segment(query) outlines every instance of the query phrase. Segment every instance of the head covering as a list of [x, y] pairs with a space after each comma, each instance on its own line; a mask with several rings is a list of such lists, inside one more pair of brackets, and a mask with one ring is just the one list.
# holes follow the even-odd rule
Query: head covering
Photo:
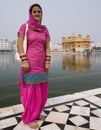
[[[43, 31], [43, 33], [46, 29], [45, 25], [40, 24], [42, 23], [37, 23], [35, 19], [33, 17], [30, 11], [33, 5], [37, 6], [38, 4], [34, 4], [30, 6], [29, 11], [29, 20], [27, 21], [28, 25], [30, 25], [34, 27], [39, 31]], [[39, 5], [39, 6], [40, 6], [41, 5]]]

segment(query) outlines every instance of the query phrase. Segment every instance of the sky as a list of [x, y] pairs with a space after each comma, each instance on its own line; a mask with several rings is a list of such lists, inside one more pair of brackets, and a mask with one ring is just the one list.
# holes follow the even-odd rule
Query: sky
[[75, 35], [82, 34], [82, 37], [86, 37], [86, 35], [90, 35], [91, 41], [95, 43], [101, 43], [101, 0], [0, 0], [0, 39], [6, 39], [13, 40], [17, 40], [17, 33], [20, 26], [28, 20], [29, 16], [28, 11], [31, 4], [36, 3], [40, 4], [43, 10], [43, 15], [42, 24], [46, 25], [49, 31], [51, 38], [51, 43], [62, 43], [62, 36], [67, 37], [74, 33]]

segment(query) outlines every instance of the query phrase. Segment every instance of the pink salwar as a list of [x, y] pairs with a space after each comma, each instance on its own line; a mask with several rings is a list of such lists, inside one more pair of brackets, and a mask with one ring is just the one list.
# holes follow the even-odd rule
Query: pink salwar
[[[46, 34], [42, 32], [38, 32], [33, 30], [29, 28], [28, 30], [27, 37], [27, 49], [26, 56], [27, 56], [30, 68], [31, 69], [27, 72], [22, 68], [21, 67], [20, 76], [19, 86], [20, 88], [20, 98], [22, 105], [23, 103], [24, 108], [24, 112], [22, 114], [22, 119], [25, 124], [29, 124], [33, 122], [39, 118], [41, 113], [43, 110], [47, 100], [48, 94], [48, 82], [41, 83], [35, 84], [24, 84], [22, 79], [22, 75], [27, 73], [34, 74], [46, 72], [45, 67], [45, 50], [44, 50], [47, 39], [49, 39], [48, 29]], [[19, 35], [24, 36], [25, 32], [25, 30], [26, 24], [23, 24], [18, 31]]]
[[39, 84], [33, 86], [35, 87], [30, 86], [27, 88], [23, 87], [25, 88], [20, 88], [21, 96], [21, 101], [24, 107], [24, 111], [22, 115], [22, 119], [25, 124], [29, 124], [33, 122], [40, 117], [40, 115], [44, 108], [45, 104], [47, 100], [48, 92], [48, 83], [43, 83]]

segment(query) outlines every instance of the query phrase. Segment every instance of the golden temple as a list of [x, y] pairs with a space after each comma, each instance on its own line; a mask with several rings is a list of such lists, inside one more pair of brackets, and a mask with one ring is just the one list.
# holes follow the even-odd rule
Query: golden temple
[[62, 37], [62, 48], [67, 51], [78, 52], [84, 52], [85, 50], [89, 50], [90, 48], [91, 40], [90, 39], [90, 35], [87, 35], [84, 39], [81, 34], [80, 34], [76, 36], [77, 35], [73, 34], [68, 37]]

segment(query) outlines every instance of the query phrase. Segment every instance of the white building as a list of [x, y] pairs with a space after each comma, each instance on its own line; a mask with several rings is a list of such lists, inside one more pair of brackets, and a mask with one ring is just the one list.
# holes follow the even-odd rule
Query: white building
[[7, 39], [3, 40], [5, 39], [1, 39], [0, 42], [0, 51], [12, 51], [13, 50], [13, 46], [12, 42]]
[[53, 52], [61, 52], [65, 50], [62, 49], [62, 45], [58, 43], [51, 43], [50, 45], [52, 53]]
[[101, 47], [101, 43], [94, 43], [93, 42], [92, 47]]

